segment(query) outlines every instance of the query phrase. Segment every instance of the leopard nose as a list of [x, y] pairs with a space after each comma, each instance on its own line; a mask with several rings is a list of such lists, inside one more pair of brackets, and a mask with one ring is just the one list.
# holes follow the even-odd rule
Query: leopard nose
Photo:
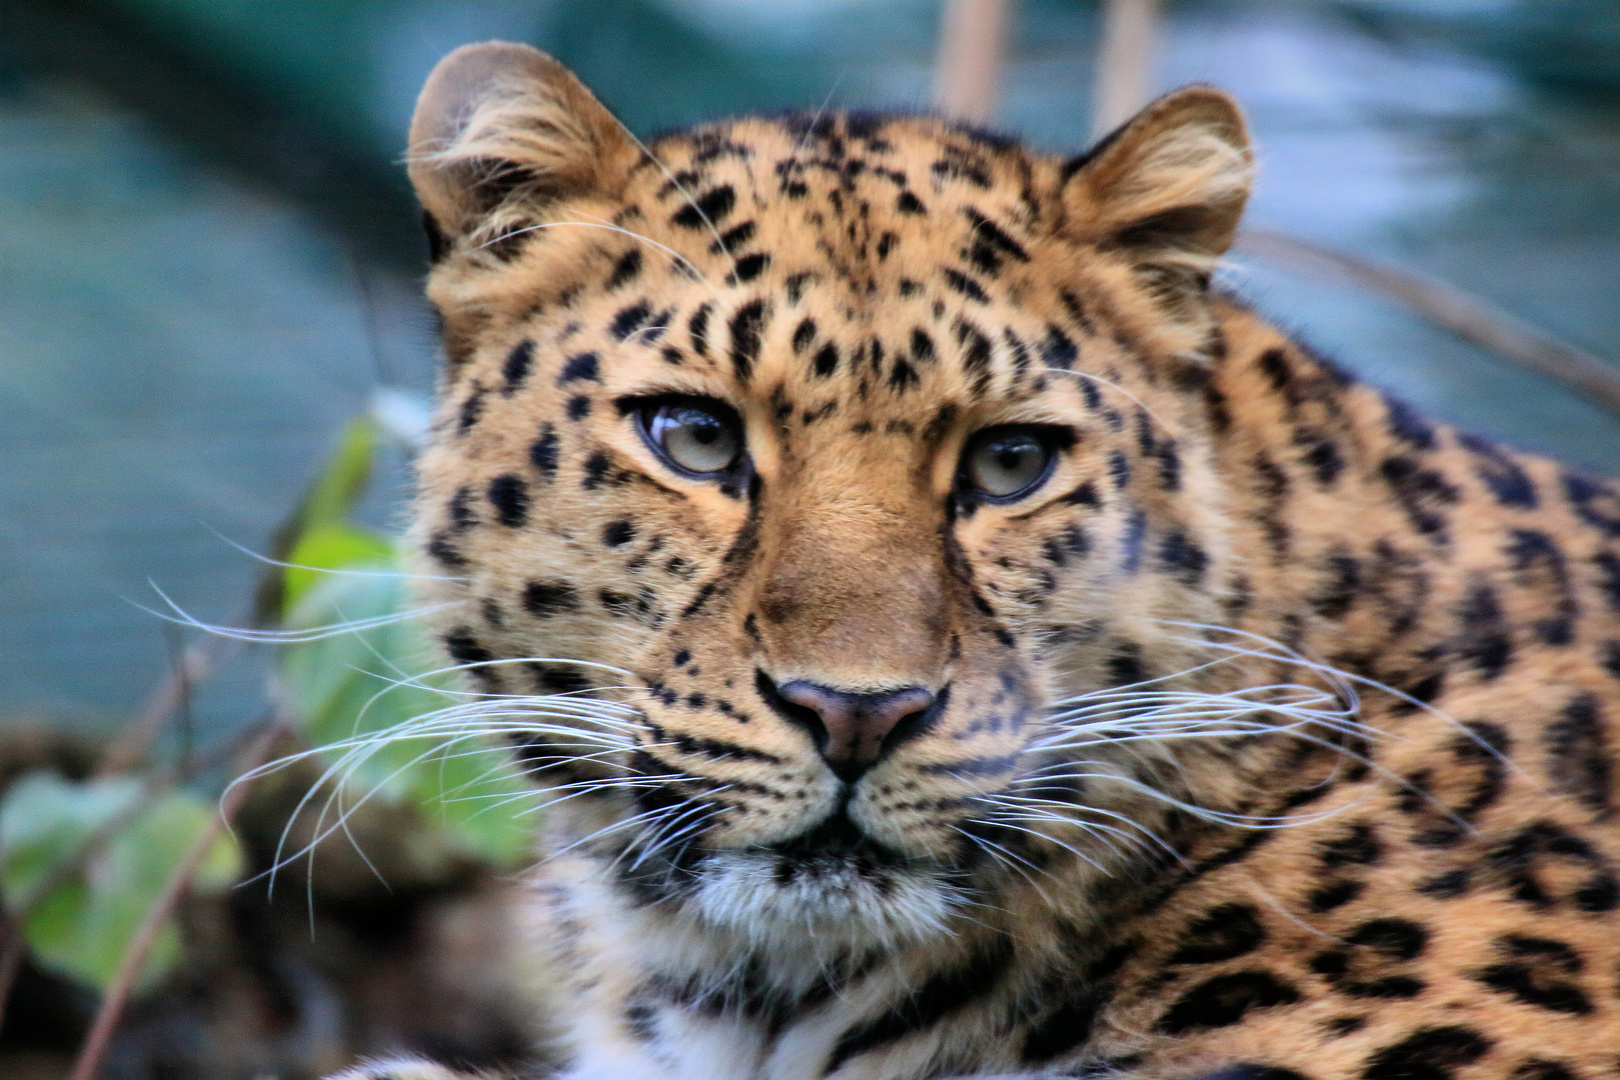
[[820, 754], [835, 774], [846, 783], [853, 783], [897, 744], [925, 729], [939, 710], [934, 708], [941, 700], [921, 686], [867, 693], [850, 692], [799, 679], [781, 685], [776, 691], [785, 708], [778, 709], [790, 720], [810, 732]]

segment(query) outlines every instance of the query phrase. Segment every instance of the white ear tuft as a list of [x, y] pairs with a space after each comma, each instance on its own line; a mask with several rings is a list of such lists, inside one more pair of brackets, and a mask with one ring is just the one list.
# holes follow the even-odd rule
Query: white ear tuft
[[440, 61], [428, 78], [419, 97], [411, 127], [407, 161], [410, 178], [434, 228], [450, 239], [468, 233], [499, 206], [515, 199], [538, 209], [561, 198], [594, 194], [615, 195], [640, 153], [623, 127], [569, 71], [551, 57], [527, 45], [493, 41], [460, 47]]

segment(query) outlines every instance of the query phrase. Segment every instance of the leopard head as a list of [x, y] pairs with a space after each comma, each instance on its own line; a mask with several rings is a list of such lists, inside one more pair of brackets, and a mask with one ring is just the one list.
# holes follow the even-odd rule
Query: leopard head
[[[415, 529], [439, 637], [479, 691], [540, 722], [523, 746], [539, 784], [576, 796], [551, 812], [610, 865], [618, 887], [711, 926], [768, 936], [790, 926], [869, 943], [923, 935], [1039, 867], [1110, 873], [1145, 843], [1132, 824], [1154, 821], [1187, 761], [1117, 721], [1122, 692], [1200, 665], [1185, 626], [1221, 622], [1234, 578], [1224, 497], [1211, 463], [1210, 371], [1222, 347], [1207, 288], [1248, 195], [1252, 159], [1241, 115], [1223, 93], [1197, 86], [1164, 97], [1088, 153], [1066, 161], [934, 118], [832, 113], [732, 120], [640, 145], [566, 69], [527, 46], [490, 43], [453, 52], [428, 79], [413, 123], [409, 164], [434, 249], [428, 293], [444, 319], [442, 401], [422, 465]], [[592, 714], [582, 696], [618, 711]]]

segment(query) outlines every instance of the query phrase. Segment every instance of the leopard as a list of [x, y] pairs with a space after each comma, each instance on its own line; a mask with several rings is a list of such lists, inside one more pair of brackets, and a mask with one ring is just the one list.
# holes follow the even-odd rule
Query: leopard
[[497, 1074], [411, 1057], [357, 1064], [345, 1080], [449, 1080], [469, 1076], [753, 1080], [1100, 1077], [1139, 1080], [1600, 1080], [1620, 1072], [1620, 796], [1620, 485], [1427, 417], [1314, 353], [1216, 278], [1253, 186], [1256, 152], [1234, 99], [1205, 84], [1169, 92], [1085, 152], [1066, 159], [936, 115], [829, 110], [743, 116], [640, 142], [561, 64], [529, 46], [488, 41], [449, 54], [420, 93], [406, 160], [433, 248], [426, 292], [441, 320], [444, 367], [410, 535], [423, 574], [423, 610], [487, 730], [503, 736], [548, 802], [515, 950], [540, 960], [535, 1003], [555, 1033], [530, 1064]]

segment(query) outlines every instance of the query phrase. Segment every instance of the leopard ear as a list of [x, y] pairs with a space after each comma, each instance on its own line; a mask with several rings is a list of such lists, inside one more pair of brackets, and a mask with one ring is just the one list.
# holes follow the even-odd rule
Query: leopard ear
[[1109, 250], [1122, 251], [1143, 265], [1204, 282], [1218, 259], [1230, 247], [1253, 182], [1253, 154], [1245, 123], [1233, 99], [1213, 87], [1194, 84], [1157, 99], [1086, 154], [1068, 163], [1063, 191], [1068, 233], [1075, 239]]
[[627, 131], [567, 69], [543, 52], [523, 44], [493, 41], [459, 47], [440, 61], [429, 76], [418, 99], [411, 127], [407, 160], [410, 179], [427, 214], [429, 231], [452, 240], [477, 228], [502, 207], [518, 204], [531, 214], [556, 201], [573, 197], [617, 194], [640, 155]]

